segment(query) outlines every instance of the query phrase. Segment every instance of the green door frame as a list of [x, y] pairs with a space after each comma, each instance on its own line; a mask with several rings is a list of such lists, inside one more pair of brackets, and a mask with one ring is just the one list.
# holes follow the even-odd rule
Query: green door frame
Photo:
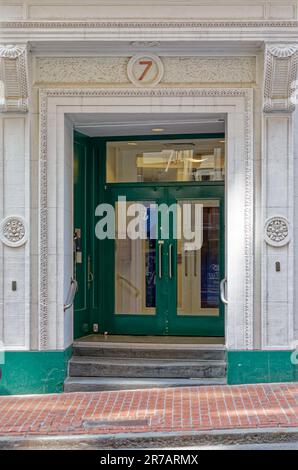
[[[196, 195], [192, 198], [204, 199], [203, 193], [207, 199], [220, 199], [220, 217], [223, 235], [224, 235], [224, 182], [171, 182], [160, 185], [149, 183], [106, 183], [106, 143], [112, 141], [123, 141], [197, 139], [216, 138], [225, 138], [225, 133], [167, 135], [100, 137], [90, 138], [83, 136], [76, 132], [76, 140], [82, 138], [84, 142], [88, 141], [88, 148], [93, 162], [88, 165], [87, 176], [87, 181], [92, 180], [88, 190], [89, 197], [88, 210], [91, 215], [86, 240], [86, 245], [85, 261], [89, 253], [91, 261], [90, 267], [94, 276], [92, 283], [87, 284], [86, 293], [89, 310], [89, 318], [84, 314], [84, 333], [92, 332], [92, 325], [97, 324], [99, 333], [109, 332], [113, 333], [110, 314], [113, 308], [114, 284], [107, 288], [106, 283], [107, 279], [106, 274], [114, 264], [114, 254], [111, 241], [98, 241], [95, 236], [95, 209], [100, 202], [108, 202], [112, 194], [127, 191], [131, 200], [153, 200], [154, 195], [162, 199], [161, 191], [166, 189], [168, 193], [178, 187], [188, 192], [195, 189]], [[195, 335], [224, 336], [224, 307], [221, 303], [220, 312], [220, 318], [216, 325], [215, 319], [211, 317], [205, 317], [201, 325], [200, 332]], [[181, 334], [188, 335], [194, 335], [190, 318], [184, 315], [181, 319], [170, 323], [164, 334], [175, 335]], [[134, 331], [129, 334], [160, 334], [163, 320], [158, 317], [157, 326], [150, 325], [150, 316], [143, 315], [140, 323], [135, 321]], [[224, 278], [224, 237], [222, 235], [220, 250], [220, 277]], [[134, 315], [130, 315], [119, 320], [123, 333]], [[75, 315], [76, 337], [83, 327], [77, 325], [83, 321], [81, 315]], [[173, 296], [168, 300], [169, 290], [162, 289], [168, 293], [166, 300], [161, 301], [161, 305], [175, 301]], [[182, 321], [185, 326], [184, 333], [179, 333]], [[85, 329], [88, 320], [88, 331]], [[78, 210], [75, 206], [75, 215]], [[117, 327], [116, 332], [120, 332]]]

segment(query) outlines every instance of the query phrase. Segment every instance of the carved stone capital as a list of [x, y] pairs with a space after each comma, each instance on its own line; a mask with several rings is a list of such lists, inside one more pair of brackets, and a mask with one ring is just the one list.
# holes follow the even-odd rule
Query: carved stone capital
[[297, 101], [297, 93], [296, 89], [297, 85], [298, 47], [298, 43], [296, 44], [271, 44], [266, 46], [265, 55], [264, 80], [264, 112], [293, 112], [295, 109]]
[[26, 45], [0, 45], [0, 112], [8, 112], [12, 111], [25, 112], [28, 110], [28, 87], [27, 64], [27, 49]]

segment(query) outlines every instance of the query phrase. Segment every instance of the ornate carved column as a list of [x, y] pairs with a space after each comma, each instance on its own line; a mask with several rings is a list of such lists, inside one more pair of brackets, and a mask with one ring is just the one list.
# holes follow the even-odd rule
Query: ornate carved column
[[[27, 57], [27, 45], [0, 45], [0, 342], [3, 342], [5, 348], [18, 349], [29, 349], [30, 328], [30, 250], [28, 240], [30, 229], [30, 164], [29, 141], [28, 92]], [[12, 289], [12, 283], [16, 288]]]
[[293, 181], [293, 123], [292, 114], [295, 109], [294, 90], [297, 75], [298, 53], [298, 44], [270, 44], [265, 47], [264, 90], [263, 145], [262, 170], [262, 200], [263, 226], [262, 278], [262, 348], [290, 348], [293, 340], [293, 289], [295, 288], [293, 267], [294, 247], [292, 233], [294, 198]]

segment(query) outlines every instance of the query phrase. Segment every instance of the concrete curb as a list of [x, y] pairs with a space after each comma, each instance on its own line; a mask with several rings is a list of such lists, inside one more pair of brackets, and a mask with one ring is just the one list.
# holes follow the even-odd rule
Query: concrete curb
[[217, 430], [207, 431], [175, 432], [122, 433], [112, 434], [100, 434], [61, 436], [57, 435], [53, 436], [16, 436], [0, 437], [0, 449], [59, 449], [67, 449], [82, 450], [87, 448], [92, 449], [122, 449], [137, 448], [142, 449], [155, 447], [158, 448], [169, 446], [175, 446], [180, 447], [192, 445], [229, 445], [238, 444], [271, 443], [298, 442], [298, 432], [297, 428], [261, 428], [259, 429]]

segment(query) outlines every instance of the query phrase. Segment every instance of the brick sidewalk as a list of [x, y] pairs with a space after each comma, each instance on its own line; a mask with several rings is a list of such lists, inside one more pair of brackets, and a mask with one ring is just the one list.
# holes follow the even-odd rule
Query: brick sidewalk
[[298, 384], [289, 383], [287, 384], [269, 384], [234, 386], [220, 386], [141, 390], [135, 391], [76, 393], [28, 396], [8, 396], [0, 397], [0, 436], [104, 434], [130, 432], [150, 432], [193, 431], [249, 428], [298, 427]]

